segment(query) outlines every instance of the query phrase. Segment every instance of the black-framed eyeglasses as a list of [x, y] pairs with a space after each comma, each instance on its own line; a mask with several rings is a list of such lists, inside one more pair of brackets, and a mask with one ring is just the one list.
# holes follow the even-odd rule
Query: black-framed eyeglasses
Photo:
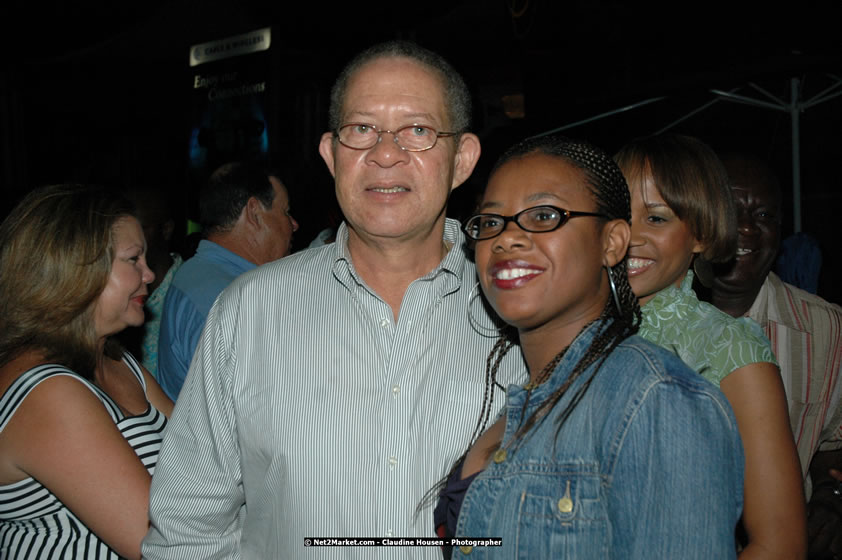
[[514, 222], [524, 231], [535, 233], [551, 232], [561, 227], [571, 218], [586, 216], [597, 217], [608, 219], [604, 214], [589, 212], [572, 211], [549, 205], [543, 205], [525, 209], [512, 216], [505, 216], [497, 214], [477, 214], [468, 219], [462, 227], [466, 235], [473, 240], [485, 240], [493, 238], [501, 234], [509, 222]]
[[459, 134], [455, 132], [440, 132], [428, 126], [414, 124], [401, 127], [394, 131], [384, 129], [380, 130], [376, 126], [365, 123], [349, 123], [341, 126], [334, 134], [341, 144], [351, 149], [362, 150], [370, 149], [380, 142], [383, 133], [389, 133], [393, 135], [394, 141], [401, 149], [411, 152], [425, 151], [434, 147], [439, 137], [450, 137]]

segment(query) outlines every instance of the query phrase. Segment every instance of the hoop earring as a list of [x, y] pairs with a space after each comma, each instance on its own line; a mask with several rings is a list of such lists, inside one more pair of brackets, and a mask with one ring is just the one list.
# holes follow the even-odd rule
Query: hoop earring
[[506, 327], [504, 326], [496, 326], [490, 327], [482, 325], [474, 316], [471, 311], [471, 307], [474, 300], [480, 296], [478, 289], [480, 285], [477, 281], [469, 293], [469, 297], [467, 303], [467, 316], [470, 324], [475, 331], [479, 334], [490, 338], [494, 338], [502, 334]]
[[605, 267], [606, 271], [607, 271], [610, 289], [618, 312], [618, 316], [622, 317], [622, 310], [619, 299], [615, 282], [613, 276], [612, 268], [606, 265]]
[[694, 258], [692, 267], [696, 277], [701, 284], [706, 288], [710, 288], [713, 284], [714, 276], [713, 267], [710, 261], [706, 260], [699, 254]]

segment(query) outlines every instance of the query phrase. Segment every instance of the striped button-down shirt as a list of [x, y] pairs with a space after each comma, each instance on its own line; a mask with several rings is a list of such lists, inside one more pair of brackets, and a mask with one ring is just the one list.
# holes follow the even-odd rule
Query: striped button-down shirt
[[779, 364], [789, 407], [790, 418], [805, 481], [805, 490], [809, 498], [810, 484], [807, 476], [810, 461], [817, 450], [832, 450], [842, 448], [842, 308], [818, 297], [781, 281], [774, 273], [770, 272], [748, 313], [765, 331]]
[[[453, 246], [437, 269], [408, 286], [396, 322], [390, 306], [373, 292], [356, 273], [347, 250], [347, 230], [342, 225], [335, 244], [302, 252], [245, 274], [226, 289], [214, 305], [168, 429], [153, 486], [150, 513], [153, 526], [142, 547], [146, 558], [178, 558], [441, 557], [437, 547], [399, 548], [305, 548], [305, 537], [434, 537], [432, 507], [415, 508], [467, 447], [479, 415], [485, 389], [485, 362], [496, 337], [472, 326], [475, 321], [492, 326], [479, 301], [470, 299], [476, 276], [473, 263], [466, 258], [464, 240], [456, 221], [447, 220], [444, 240]], [[502, 385], [526, 380], [526, 371], [520, 353], [514, 349], [506, 358], [497, 377]], [[494, 413], [503, 405], [504, 393], [496, 392]], [[474, 319], [467, 317], [470, 302]]]

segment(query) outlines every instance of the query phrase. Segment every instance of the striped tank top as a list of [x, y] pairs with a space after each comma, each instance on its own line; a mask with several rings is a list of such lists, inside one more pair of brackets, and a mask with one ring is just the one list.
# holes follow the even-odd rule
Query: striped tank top
[[[94, 534], [46, 488], [32, 477], [7, 485], [0, 485], [0, 559], [120, 559], [119, 555], [112, 550]], [[126, 417], [115, 402], [101, 389], [65, 367], [53, 364], [44, 364], [26, 371], [10, 386], [0, 399], [0, 433], [3, 430], [21, 403], [33, 388], [46, 379], [59, 375], [74, 377], [89, 388], [102, 402], [117, 427], [137, 454], [151, 475], [156, 467], [166, 417], [150, 404], [145, 412], [138, 416]], [[146, 385], [140, 367], [134, 358], [126, 352], [122, 360], [135, 375], [146, 394]]]

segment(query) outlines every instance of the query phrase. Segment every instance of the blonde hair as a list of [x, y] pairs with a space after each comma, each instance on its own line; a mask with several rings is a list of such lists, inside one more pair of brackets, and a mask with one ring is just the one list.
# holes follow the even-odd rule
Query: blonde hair
[[41, 187], [28, 194], [12, 211], [0, 226], [0, 365], [6, 364], [24, 351], [37, 351], [48, 361], [62, 364], [91, 380], [96, 363], [97, 341], [93, 318], [94, 307], [109, 278], [113, 257], [113, 226], [121, 218], [133, 215], [133, 205], [120, 195], [101, 187], [69, 184]]

